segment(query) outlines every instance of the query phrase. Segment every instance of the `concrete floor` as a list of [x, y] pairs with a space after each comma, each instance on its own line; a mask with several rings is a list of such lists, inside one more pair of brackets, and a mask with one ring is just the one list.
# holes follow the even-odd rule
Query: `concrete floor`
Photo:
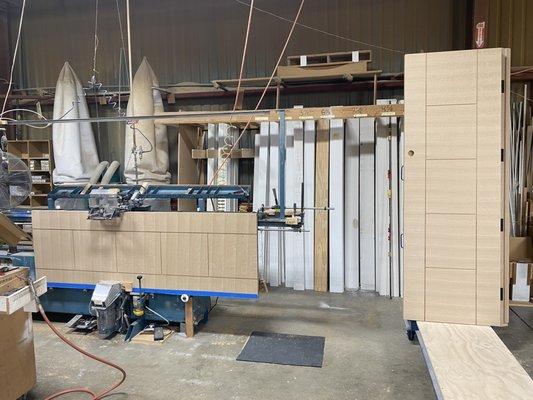
[[[71, 335], [74, 340], [88, 350], [106, 357], [124, 367], [128, 373], [127, 381], [111, 399], [171, 399], [182, 397], [211, 400], [238, 399], [337, 399], [434, 399], [433, 388], [418, 345], [407, 340], [404, 330], [401, 300], [378, 297], [372, 294], [325, 294], [277, 289], [257, 301], [238, 301], [220, 300], [218, 306], [211, 313], [209, 322], [202, 327], [193, 340], [175, 334], [162, 344], [142, 344], [124, 343], [121, 336], [105, 342], [92, 335], [87, 336]], [[105, 367], [83, 358], [60, 342], [42, 322], [35, 322], [35, 329], [38, 384], [27, 398], [40, 399], [60, 389], [83, 385], [99, 390], [113, 381], [115, 374]], [[235, 361], [252, 330], [326, 336], [325, 355], [323, 368], [312, 368], [240, 362]], [[497, 332], [529, 373], [533, 374], [533, 336], [529, 327], [512, 312], [510, 326]], [[533, 313], [520, 311], [525, 321], [533, 326]], [[84, 399], [88, 397], [72, 395], [61, 397], [67, 399]]]

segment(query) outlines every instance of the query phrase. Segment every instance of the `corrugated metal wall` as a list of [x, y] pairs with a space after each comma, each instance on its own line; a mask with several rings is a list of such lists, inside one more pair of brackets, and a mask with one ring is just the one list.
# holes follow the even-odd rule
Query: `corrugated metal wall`
[[[373, 49], [374, 66], [386, 72], [403, 71], [403, 52], [448, 50], [461, 47], [465, 28], [464, 19], [466, 1], [456, 0], [306, 0], [300, 23], [331, 33], [369, 44], [357, 43], [300, 26], [296, 29], [286, 54], [302, 54], [360, 49]], [[248, 9], [247, 0], [206, 0], [186, 1], [164, 0], [131, 1], [132, 17], [133, 59], [136, 66], [144, 55], [149, 59], [162, 85], [185, 81], [208, 82], [214, 79], [235, 78], [238, 74]], [[22, 55], [18, 79], [22, 87], [53, 87], [64, 60], [70, 61], [82, 80], [88, 80], [92, 72], [95, 13], [95, 1], [83, 0], [49, 0], [29, 3], [24, 24]], [[257, 10], [254, 15], [249, 51], [246, 66], [246, 77], [270, 75], [291, 23]], [[115, 1], [100, 1], [98, 22], [99, 40], [97, 64], [100, 81], [107, 85], [117, 85], [121, 39]], [[256, 0], [256, 6], [290, 20], [295, 14], [299, 0]], [[125, 32], [125, 1], [119, 0], [123, 27]], [[12, 31], [16, 29], [17, 9], [11, 12]], [[396, 50], [396, 52], [372, 47], [369, 43]]]
[[517, 66], [533, 65], [533, 23], [533, 0], [489, 0], [489, 11], [488, 34], [490, 47], [507, 47], [512, 49], [512, 65]]
[[[306, 0], [300, 22], [309, 27], [297, 26], [285, 55], [365, 49], [373, 50], [373, 67], [388, 72], [403, 72], [403, 52], [450, 50], [464, 47], [466, 4], [463, 0], [322, 0]], [[182, 82], [209, 82], [215, 79], [237, 78], [240, 64], [249, 0], [131, 0], [133, 55], [134, 71], [144, 55], [148, 58], [162, 86]], [[21, 88], [54, 87], [62, 64], [68, 60], [75, 69], [82, 82], [87, 82], [92, 75], [94, 43], [95, 0], [48, 0], [28, 2], [23, 29], [22, 45], [18, 62], [16, 80]], [[245, 72], [246, 77], [270, 75], [299, 4], [299, 0], [256, 0], [255, 5], [264, 11], [255, 10], [254, 15]], [[118, 86], [121, 42], [116, 0], [99, 0], [97, 65], [98, 77], [104, 88]], [[371, 92], [323, 93], [282, 96], [281, 107], [368, 104], [372, 102]], [[93, 125], [101, 160], [122, 160], [124, 125], [115, 123]], [[181, 100], [174, 105], [166, 105], [167, 111], [231, 109], [234, 99], [211, 99]], [[9, 9], [12, 46], [16, 33], [19, 11], [12, 4]], [[174, 176], [175, 165], [176, 133], [174, 128], [169, 130], [171, 168]], [[40, 131], [25, 128], [22, 137], [38, 138], [49, 137], [51, 129]], [[111, 115], [115, 112], [110, 106], [94, 106], [90, 107], [92, 116]], [[402, 91], [385, 90], [380, 92], [380, 98], [402, 98]], [[125, 0], [118, 0], [124, 34], [126, 29]], [[246, 95], [245, 107], [254, 107], [259, 98]], [[261, 108], [274, 108], [274, 96], [267, 96]], [[396, 50], [386, 50], [369, 44]], [[52, 113], [47, 106], [45, 112]]]

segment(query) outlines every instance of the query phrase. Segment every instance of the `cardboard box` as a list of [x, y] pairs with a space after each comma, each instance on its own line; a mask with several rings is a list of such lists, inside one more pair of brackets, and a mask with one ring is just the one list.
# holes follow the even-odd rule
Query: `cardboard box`
[[[22, 309], [10, 315], [0, 314], [0, 352], [1, 356], [0, 367], [0, 400], [11, 400], [19, 398], [32, 389], [36, 383], [36, 370], [33, 337], [32, 321], [31, 314], [25, 312]], [[11, 272], [0, 278], [0, 295], [4, 294], [8, 292], [24, 285], [23, 281], [17, 277], [28, 273], [20, 269]]]
[[511, 237], [509, 243], [510, 277], [510, 299], [513, 301], [530, 302], [533, 295], [533, 243], [531, 237]]
[[532, 238], [528, 236], [524, 237], [510, 237], [509, 244], [509, 258], [510, 262], [533, 263], [533, 247]]

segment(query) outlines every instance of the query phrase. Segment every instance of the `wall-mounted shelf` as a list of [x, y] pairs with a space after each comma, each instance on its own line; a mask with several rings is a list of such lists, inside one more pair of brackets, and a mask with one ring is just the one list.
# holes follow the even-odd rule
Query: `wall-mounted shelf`
[[48, 140], [9, 140], [7, 144], [7, 151], [22, 160], [29, 168], [32, 178], [32, 191], [28, 199], [23, 202], [22, 206], [34, 208], [42, 208], [47, 206], [47, 194], [52, 190], [52, 173], [53, 169], [52, 150], [52, 143]]

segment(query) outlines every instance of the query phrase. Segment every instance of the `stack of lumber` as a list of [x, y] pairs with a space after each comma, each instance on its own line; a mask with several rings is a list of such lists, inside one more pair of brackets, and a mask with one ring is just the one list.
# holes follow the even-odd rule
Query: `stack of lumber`
[[312, 80], [320, 80], [341, 79], [351, 81], [355, 77], [371, 76], [381, 72], [368, 69], [371, 62], [371, 51], [356, 51], [302, 55], [288, 57], [286, 66], [279, 66], [277, 70], [277, 77], [283, 82], [302, 82]]
[[533, 212], [530, 207], [532, 200], [531, 192], [533, 187], [533, 126], [531, 116], [531, 111], [527, 101], [527, 86], [525, 86], [524, 95], [525, 101], [517, 101], [512, 103], [511, 108], [510, 151], [510, 169], [511, 173], [510, 188], [510, 196], [511, 232], [513, 236], [521, 236], [532, 235], [531, 222], [531, 215]]
[[382, 70], [372, 70], [370, 66], [372, 59], [372, 52], [368, 50], [353, 51], [299, 55], [289, 56], [287, 59], [287, 65], [282, 65], [278, 66], [274, 80], [269, 77], [259, 77], [239, 79], [234, 79], [216, 80], [212, 81], [214, 87], [225, 91], [236, 88], [240, 84], [241, 90], [244, 90], [264, 88], [267, 84], [274, 86], [306, 83], [311, 82], [340, 81], [351, 81], [355, 78], [371, 77], [380, 74]]
[[[399, 242], [399, 172], [398, 147], [400, 143], [398, 122], [393, 113], [377, 118], [323, 118], [316, 120], [300, 120], [288, 119], [286, 125], [286, 156], [285, 173], [286, 207], [301, 206], [302, 194], [305, 211], [304, 226], [302, 232], [284, 231], [271, 228], [258, 232], [259, 267], [261, 278], [272, 286], [284, 285], [295, 289], [337, 292], [360, 289], [374, 291], [384, 295], [399, 296], [401, 288]], [[254, 180], [254, 211], [274, 205], [273, 188], [278, 192], [279, 126], [277, 122], [262, 122], [255, 143]], [[380, 104], [394, 107], [396, 100], [382, 100]]]

